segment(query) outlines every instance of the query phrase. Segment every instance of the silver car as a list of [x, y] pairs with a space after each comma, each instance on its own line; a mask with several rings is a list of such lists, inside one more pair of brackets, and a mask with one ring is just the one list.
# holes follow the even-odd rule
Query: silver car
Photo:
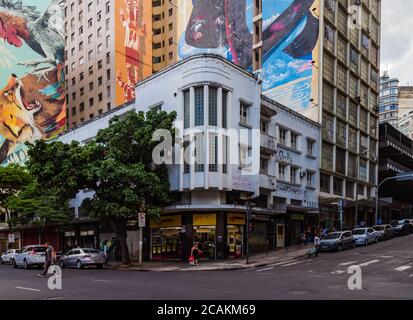
[[23, 266], [26, 270], [34, 266], [42, 267], [45, 264], [46, 248], [44, 245], [33, 245], [31, 246], [25, 246], [20, 252], [16, 253], [13, 259], [12, 263], [14, 268], [21, 266]]
[[12, 263], [15, 256], [19, 251], [20, 250], [15, 249], [10, 249], [8, 250], [7, 250], [1, 255], [0, 260], [1, 264], [8, 263]]
[[81, 248], [77, 248], [71, 250], [61, 257], [59, 264], [61, 268], [68, 267], [76, 267], [77, 269], [81, 269], [86, 266], [95, 266], [100, 269], [101, 269], [106, 262], [106, 258], [103, 253], [98, 250], [94, 249]]
[[366, 246], [371, 243], [376, 243], [379, 241], [380, 235], [377, 231], [372, 228], [358, 228], [353, 230], [353, 236], [355, 240], [355, 244], [358, 245], [364, 245]]

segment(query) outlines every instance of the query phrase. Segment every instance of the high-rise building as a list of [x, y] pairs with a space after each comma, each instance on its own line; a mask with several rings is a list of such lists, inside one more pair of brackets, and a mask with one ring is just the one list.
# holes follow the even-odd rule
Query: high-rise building
[[[278, 102], [322, 124], [322, 135], [320, 181], [320, 193], [321, 223], [328, 225], [336, 224], [351, 227], [360, 222], [373, 223], [374, 214], [362, 215], [374, 212], [375, 187], [377, 183], [378, 121], [380, 29], [380, 18], [381, 4], [380, 0], [291, 0], [287, 1], [268, 1], [263, 4], [263, 59], [262, 63], [263, 85], [263, 93]], [[342, 218], [339, 213], [339, 207], [343, 207]]]
[[397, 127], [399, 116], [399, 79], [390, 77], [387, 70], [380, 79], [380, 84], [379, 115], [379, 122], [382, 123], [389, 122], [392, 126]]

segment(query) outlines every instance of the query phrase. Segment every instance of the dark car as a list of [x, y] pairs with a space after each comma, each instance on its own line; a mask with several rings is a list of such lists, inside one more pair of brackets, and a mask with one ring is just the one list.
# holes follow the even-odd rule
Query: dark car
[[389, 224], [393, 227], [395, 236], [401, 236], [408, 235], [411, 231], [411, 227], [409, 221], [410, 220], [402, 220], [396, 221], [398, 220], [394, 220]]
[[377, 225], [373, 226], [373, 230], [374, 229], [378, 232], [380, 237], [379, 238], [380, 241], [388, 240], [394, 238], [394, 230], [392, 226], [388, 224], [384, 224], [386, 225]]
[[321, 240], [320, 245], [320, 250], [323, 251], [331, 251], [335, 250], [340, 251], [346, 248], [354, 248], [355, 246], [354, 239], [351, 231], [342, 231], [340, 232], [333, 232], [328, 234]]

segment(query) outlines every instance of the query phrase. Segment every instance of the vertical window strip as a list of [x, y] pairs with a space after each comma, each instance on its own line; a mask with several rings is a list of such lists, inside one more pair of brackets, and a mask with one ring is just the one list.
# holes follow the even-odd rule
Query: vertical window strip
[[227, 98], [228, 94], [226, 90], [225, 92], [223, 89], [222, 96], [222, 128], [227, 128]]
[[185, 92], [184, 90], [184, 128], [189, 128], [190, 126], [190, 90], [186, 90]]
[[218, 125], [217, 122], [217, 95], [218, 91], [217, 88], [211, 87], [209, 87], [209, 125], [213, 126], [217, 126]]
[[199, 133], [195, 135], [195, 162], [196, 160], [195, 167], [195, 172], [204, 172], [204, 144], [203, 133]]
[[212, 172], [217, 172], [218, 170], [218, 164], [217, 166], [218, 160], [218, 138], [217, 134], [210, 134], [209, 147], [209, 171]]
[[190, 141], [184, 141], [183, 145], [184, 149], [184, 174], [186, 174], [190, 173], [190, 164], [186, 161], [185, 156], [186, 153], [190, 153], [190, 150], [188, 149], [190, 146]]
[[200, 126], [204, 125], [204, 88], [202, 87], [198, 87], [196, 88], [195, 89], [195, 126]]
[[222, 149], [223, 147], [222, 154], [222, 172], [226, 174], [228, 172], [227, 169], [228, 169], [227, 166], [228, 152], [227, 148], [228, 144], [228, 136], [225, 136], [224, 134], [222, 141]]

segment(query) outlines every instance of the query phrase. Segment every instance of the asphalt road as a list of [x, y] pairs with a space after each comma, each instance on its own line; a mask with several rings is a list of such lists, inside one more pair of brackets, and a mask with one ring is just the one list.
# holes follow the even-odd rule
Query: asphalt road
[[[413, 299], [413, 235], [341, 252], [323, 253], [317, 258], [304, 258], [260, 268], [237, 271], [211, 272], [145, 272], [89, 269], [81, 270], [63, 269], [62, 290], [48, 290], [47, 280], [36, 276], [39, 270], [14, 269], [8, 265], [0, 265], [0, 299], [37, 299], [41, 300], [88, 299], [128, 300], [133, 299], [156, 300], [234, 300], [243, 299], [247, 300], [348, 299]], [[351, 275], [347, 273], [347, 267], [358, 264], [362, 269], [363, 289], [355, 291], [348, 288], [347, 281]]]

